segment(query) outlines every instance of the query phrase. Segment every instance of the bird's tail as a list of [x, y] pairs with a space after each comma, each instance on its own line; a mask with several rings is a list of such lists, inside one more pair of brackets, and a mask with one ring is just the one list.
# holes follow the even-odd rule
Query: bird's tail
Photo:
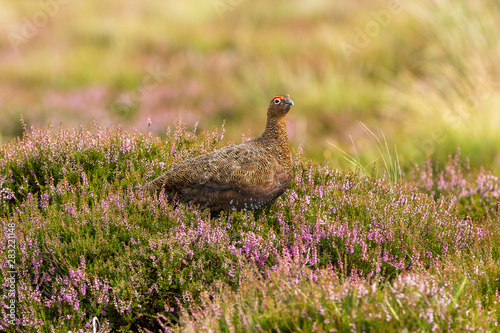
[[164, 175], [163, 175], [159, 177], [150, 182], [146, 183], [146, 184], [134, 187], [133, 186], [133, 190], [153, 191], [161, 190], [163, 188], [164, 184]]
[[151, 191], [158, 190], [158, 188], [157, 188], [149, 182], [143, 185], [133, 187], [132, 190], [136, 191], [140, 190], [145, 191]]

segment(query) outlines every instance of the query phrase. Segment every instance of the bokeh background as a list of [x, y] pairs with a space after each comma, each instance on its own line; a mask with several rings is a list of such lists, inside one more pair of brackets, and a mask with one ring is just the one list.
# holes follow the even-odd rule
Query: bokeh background
[[382, 131], [391, 153], [397, 154], [403, 169], [430, 158], [443, 161], [459, 147], [474, 165], [499, 170], [500, 124], [500, 1], [437, 0], [283, 1], [214, 0], [198, 1], [123, 0], [93, 1], [61, 0], [22, 1], [8, 0], [0, 3], [0, 141], [4, 143], [22, 135], [21, 115], [28, 126], [78, 127], [96, 121], [106, 127], [153, 132], [161, 136], [178, 118], [199, 130], [220, 127], [225, 119], [226, 137], [234, 143], [242, 142], [242, 135], [256, 137], [263, 131], [269, 100], [277, 93], [289, 93], [296, 104], [287, 118], [292, 147], [302, 146], [305, 154], [318, 161], [326, 160], [343, 169], [350, 165], [334, 145], [367, 163], [380, 157], [376, 139], [363, 128], [364, 124], [381, 138]]

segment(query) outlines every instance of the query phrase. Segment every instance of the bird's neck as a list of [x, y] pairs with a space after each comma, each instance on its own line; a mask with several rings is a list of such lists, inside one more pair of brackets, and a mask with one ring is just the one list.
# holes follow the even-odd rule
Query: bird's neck
[[286, 128], [286, 123], [284, 115], [283, 117], [268, 117], [265, 130], [261, 137], [272, 139], [276, 139], [285, 142], [288, 147], [288, 138]]
[[278, 146], [280, 153], [286, 160], [287, 164], [290, 164], [291, 168], [290, 158], [290, 154], [288, 136], [287, 134], [285, 116], [281, 117], [268, 117], [265, 130], [262, 135], [262, 139], [266, 140], [271, 140], [275, 141]]

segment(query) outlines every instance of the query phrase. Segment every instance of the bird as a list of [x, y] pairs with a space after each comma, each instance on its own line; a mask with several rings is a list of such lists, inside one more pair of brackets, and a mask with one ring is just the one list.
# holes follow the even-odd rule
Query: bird
[[294, 103], [288, 94], [283, 94], [274, 96], [268, 107], [266, 127], [262, 135], [250, 141], [235, 145], [227, 146], [214, 152], [202, 155], [179, 162], [155, 179], [137, 188], [144, 190], [162, 191], [173, 194], [177, 194], [182, 201], [190, 201], [203, 207], [209, 208], [211, 213], [215, 213], [235, 211], [250, 211], [263, 208], [268, 205], [284, 193], [291, 183], [293, 173], [285, 117]]

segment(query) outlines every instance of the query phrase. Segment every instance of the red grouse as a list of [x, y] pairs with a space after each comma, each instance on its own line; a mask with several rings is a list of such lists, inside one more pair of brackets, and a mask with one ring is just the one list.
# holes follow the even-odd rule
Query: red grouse
[[267, 113], [267, 123], [264, 133], [259, 137], [251, 141], [236, 145], [226, 147], [214, 152], [186, 160], [174, 165], [170, 169], [154, 180], [139, 188], [146, 190], [162, 190], [179, 194], [182, 200], [192, 201], [196, 204], [210, 208], [211, 212], [239, 210], [254, 210], [264, 207], [285, 192], [289, 186], [292, 178], [292, 170], [285, 119], [286, 115], [294, 103], [288, 95], [277, 95], [270, 102]]

